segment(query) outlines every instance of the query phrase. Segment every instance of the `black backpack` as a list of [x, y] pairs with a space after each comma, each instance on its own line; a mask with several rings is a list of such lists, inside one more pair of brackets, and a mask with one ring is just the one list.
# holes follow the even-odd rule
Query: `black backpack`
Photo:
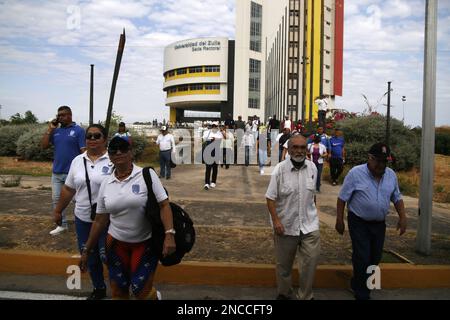
[[150, 169], [155, 170], [150, 167], [145, 167], [142, 172], [148, 191], [148, 196], [145, 214], [147, 218], [150, 222], [152, 227], [152, 234], [151, 241], [152, 249], [158, 257], [162, 265], [167, 266], [171, 266], [180, 263], [185, 254], [191, 250], [195, 241], [195, 231], [192, 220], [186, 211], [176, 204], [170, 201], [170, 204], [173, 216], [173, 227], [176, 231], [175, 235], [176, 251], [173, 253], [165, 257], [162, 256], [162, 252], [165, 235], [165, 230], [160, 217], [160, 208], [152, 188], [152, 181], [150, 173]]

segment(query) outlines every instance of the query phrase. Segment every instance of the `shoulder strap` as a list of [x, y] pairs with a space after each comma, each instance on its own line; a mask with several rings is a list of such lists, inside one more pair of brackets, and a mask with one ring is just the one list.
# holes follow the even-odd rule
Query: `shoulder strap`
[[151, 212], [153, 217], [154, 216], [158, 213], [159, 215], [159, 211], [155, 213], [155, 209], [159, 207], [158, 206], [157, 200], [152, 187], [152, 180], [150, 172], [150, 170], [155, 170], [151, 167], [144, 167], [142, 170], [143, 177], [147, 187], [148, 199], [148, 205], [154, 210], [150, 210], [150, 214]]
[[83, 159], [85, 170], [85, 175], [86, 183], [88, 191], [89, 199], [91, 207], [92, 207], [92, 200], [91, 189], [89, 176], [87, 170], [86, 158], [83, 155]]

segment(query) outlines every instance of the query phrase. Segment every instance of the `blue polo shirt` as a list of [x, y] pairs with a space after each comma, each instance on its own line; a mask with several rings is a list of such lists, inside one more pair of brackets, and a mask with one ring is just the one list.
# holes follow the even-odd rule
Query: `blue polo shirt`
[[334, 137], [330, 138], [329, 142], [331, 150], [331, 156], [332, 158], [336, 158], [343, 159], [343, 150], [345, 143], [345, 141], [343, 137], [338, 137], [332, 136]]
[[81, 153], [80, 149], [85, 147], [85, 130], [73, 122], [70, 126], [64, 127], [56, 128], [53, 132], [50, 137], [50, 143], [54, 145], [53, 173], [57, 174], [68, 173], [72, 160]]
[[376, 180], [369, 170], [366, 163], [355, 167], [350, 170], [345, 179], [339, 195], [340, 199], [348, 203], [348, 209], [356, 215], [365, 220], [370, 221], [384, 221], [390, 207], [390, 202], [396, 203], [402, 199], [398, 184], [396, 173], [392, 169], [387, 168], [379, 183]]

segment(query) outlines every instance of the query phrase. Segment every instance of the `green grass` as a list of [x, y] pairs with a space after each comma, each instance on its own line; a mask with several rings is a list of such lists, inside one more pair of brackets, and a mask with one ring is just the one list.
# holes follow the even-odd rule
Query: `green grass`
[[39, 171], [37, 173], [35, 168], [27, 168], [29, 169], [24, 168], [20, 169], [16, 169], [12, 168], [13, 169], [4, 168], [0, 168], [0, 175], [24, 175], [38, 177], [48, 176], [49, 178], [52, 174], [50, 170], [50, 172], [45, 172]]

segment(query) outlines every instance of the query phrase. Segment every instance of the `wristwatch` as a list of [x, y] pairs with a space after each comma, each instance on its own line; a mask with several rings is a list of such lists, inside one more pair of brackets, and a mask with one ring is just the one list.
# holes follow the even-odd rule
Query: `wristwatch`
[[175, 235], [176, 233], [175, 229], [172, 228], [167, 230], [166, 229], [165, 234], [171, 234]]

